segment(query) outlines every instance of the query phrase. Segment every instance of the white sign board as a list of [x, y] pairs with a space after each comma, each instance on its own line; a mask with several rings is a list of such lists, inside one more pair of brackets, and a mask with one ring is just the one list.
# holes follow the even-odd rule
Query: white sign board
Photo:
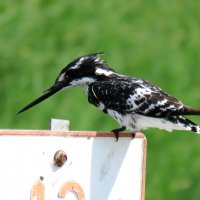
[[[128, 133], [120, 134], [119, 140], [116, 143], [112, 133], [80, 132], [45, 131], [23, 130], [0, 130], [0, 156], [1, 160], [0, 169], [0, 199], [7, 200], [54, 200], [58, 199], [77, 200], [140, 200], [144, 199], [145, 175], [146, 149], [146, 138], [141, 134], [137, 134], [133, 140]], [[66, 153], [64, 159], [63, 166], [57, 166], [54, 157], [55, 153], [59, 150]]]

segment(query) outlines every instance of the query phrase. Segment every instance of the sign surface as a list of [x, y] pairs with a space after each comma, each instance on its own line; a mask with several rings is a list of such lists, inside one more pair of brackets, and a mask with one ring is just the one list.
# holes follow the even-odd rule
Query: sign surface
[[[116, 143], [112, 133], [80, 132], [45, 131], [29, 130], [0, 130], [0, 155], [1, 159], [0, 172], [0, 199], [9, 200], [17, 199], [22, 200], [46, 200], [67, 199], [74, 200], [78, 199], [93, 200], [140, 200], [144, 199], [145, 180], [146, 146], [146, 138], [139, 132], [133, 140], [128, 133], [120, 134], [119, 140]], [[59, 149], [66, 153], [66, 162], [61, 166], [55, 165], [54, 156]]]

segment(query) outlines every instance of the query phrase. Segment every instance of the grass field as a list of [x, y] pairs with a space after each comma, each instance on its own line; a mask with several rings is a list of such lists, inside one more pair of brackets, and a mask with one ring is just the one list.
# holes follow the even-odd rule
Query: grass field
[[[0, 128], [47, 129], [49, 118], [63, 118], [71, 120], [71, 130], [87, 130], [108, 131], [119, 126], [115, 121], [88, 104], [84, 92], [79, 89], [71, 89], [56, 95], [34, 108], [16, 117], [16, 112], [39, 95], [53, 83], [60, 70], [69, 62], [75, 58], [85, 54], [102, 51], [106, 52], [104, 59], [116, 70], [127, 75], [139, 77], [150, 80], [187, 104], [200, 109], [200, 2], [192, 0], [134, 1], [128, 0], [124, 1], [114, 0], [100, 2], [88, 0], [76, 2], [72, 0], [64, 1], [21, 0], [21, 1], [8, 0], [0, 2], [0, 108], [1, 112], [0, 119]], [[200, 136], [190, 133], [179, 131], [171, 133], [153, 129], [144, 132], [148, 140], [147, 174], [146, 187], [146, 200], [174, 199], [179, 200], [189, 199], [196, 200], [200, 198]], [[200, 117], [189, 117], [199, 124]]]

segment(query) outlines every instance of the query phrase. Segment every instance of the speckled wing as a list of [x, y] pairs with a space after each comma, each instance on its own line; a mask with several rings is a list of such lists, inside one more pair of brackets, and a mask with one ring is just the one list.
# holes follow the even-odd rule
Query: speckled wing
[[114, 79], [92, 83], [88, 89], [89, 96], [88, 97], [89, 102], [93, 104], [98, 107], [103, 106], [103, 110], [105, 113], [107, 109], [115, 110], [122, 114], [131, 113], [135, 113], [147, 116], [154, 117], [163, 117], [181, 115], [196, 114], [200, 114], [200, 110], [195, 110], [184, 105], [179, 101], [151, 83], [141, 79], [127, 78], [117, 78], [119, 79]]

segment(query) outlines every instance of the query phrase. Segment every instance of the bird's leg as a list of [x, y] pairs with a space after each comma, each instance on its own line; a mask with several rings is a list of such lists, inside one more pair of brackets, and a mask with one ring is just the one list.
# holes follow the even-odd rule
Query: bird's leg
[[115, 129], [110, 132], [113, 132], [115, 134], [115, 138], [116, 138], [115, 142], [117, 142], [119, 137], [119, 132], [125, 131], [126, 129], [126, 127], [124, 126], [120, 127], [122, 128]]
[[133, 132], [131, 134], [133, 140], [135, 138], [136, 134], [137, 133]]

